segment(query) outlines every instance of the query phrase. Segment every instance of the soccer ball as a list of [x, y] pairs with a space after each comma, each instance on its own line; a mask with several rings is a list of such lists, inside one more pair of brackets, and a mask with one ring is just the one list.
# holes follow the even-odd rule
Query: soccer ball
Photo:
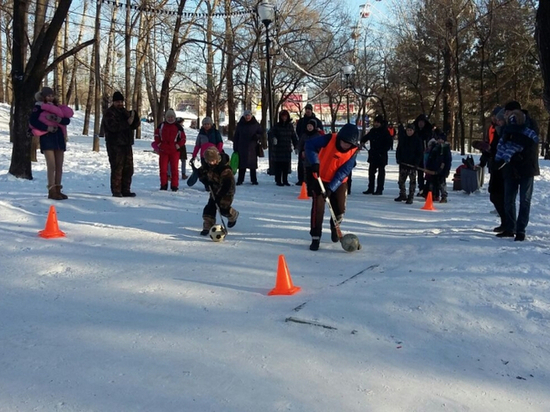
[[211, 239], [215, 242], [219, 242], [223, 241], [226, 235], [226, 233], [222, 225], [215, 225], [213, 226], [212, 226], [209, 232], [209, 235]]
[[353, 234], [347, 234], [343, 236], [341, 241], [342, 247], [345, 251], [349, 252], [353, 252], [361, 249], [361, 246], [359, 240], [357, 236]]

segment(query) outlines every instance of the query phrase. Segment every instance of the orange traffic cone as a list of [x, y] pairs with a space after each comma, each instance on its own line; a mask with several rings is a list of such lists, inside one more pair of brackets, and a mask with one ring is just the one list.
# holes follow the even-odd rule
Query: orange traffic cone
[[305, 200], [309, 199], [309, 197], [307, 193], [307, 189], [306, 184], [305, 182], [302, 182], [301, 191], [299, 197], [298, 195], [298, 199], [302, 200], [307, 199]]
[[65, 237], [65, 233], [59, 230], [56, 212], [55, 208], [52, 204], [50, 207], [45, 229], [39, 232], [38, 235], [43, 238], [54, 238]]
[[436, 210], [433, 205], [432, 193], [433, 192], [429, 191], [426, 197], [426, 200], [424, 206], [420, 209], [425, 210], [435, 211]]
[[279, 255], [277, 275], [276, 284], [275, 288], [270, 291], [267, 295], [291, 295], [301, 290], [301, 288], [293, 285], [289, 271], [286, 262], [284, 255]]

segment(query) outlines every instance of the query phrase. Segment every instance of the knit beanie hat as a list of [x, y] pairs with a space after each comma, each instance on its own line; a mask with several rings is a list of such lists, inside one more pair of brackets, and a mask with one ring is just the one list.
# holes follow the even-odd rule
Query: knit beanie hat
[[312, 105], [308, 103], [307, 105], [306, 103], [305, 110], [313, 110], [313, 106]]
[[48, 87], [43, 87], [40, 92], [43, 97], [50, 96], [48, 95], [53, 95], [55, 94], [52, 88]]
[[202, 125], [208, 124], [212, 125], [213, 123], [212, 118], [208, 116], [206, 116], [202, 121]]
[[519, 102], [515, 101], [511, 101], [507, 103], [506, 104], [504, 109], [507, 111], [517, 110], [521, 110], [521, 106]]
[[217, 160], [217, 161], [221, 160], [221, 158], [218, 149], [214, 146], [212, 146], [205, 150], [204, 155], [204, 159], [209, 163]]
[[497, 115], [503, 108], [500, 106], [496, 106], [491, 113], [492, 116], [497, 116]]
[[121, 92], [117, 91], [113, 94], [112, 100], [113, 102], [118, 101], [124, 101], [124, 97]]
[[168, 109], [165, 113], [165, 118], [166, 122], [169, 116], [170, 117], [172, 118], [172, 122], [174, 122], [176, 117], [175, 112], [173, 109]]
[[313, 125], [314, 129], [318, 128], [317, 127], [317, 121], [314, 119], [310, 119], [312, 120], [309, 120], [307, 124], [306, 123], [306, 127], [308, 125]]
[[243, 112], [243, 116], [252, 115], [252, 112], [250, 110], [246, 110]]
[[415, 130], [415, 127], [413, 123], [408, 123], [406, 127], [406, 129], [410, 129]]
[[374, 118], [374, 122], [377, 122], [381, 124], [384, 123], [384, 117], [382, 115], [378, 115]]

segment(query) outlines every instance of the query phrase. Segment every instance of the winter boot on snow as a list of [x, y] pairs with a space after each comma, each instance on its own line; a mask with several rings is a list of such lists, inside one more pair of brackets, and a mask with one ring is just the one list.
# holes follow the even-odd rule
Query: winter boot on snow
[[239, 212], [235, 210], [234, 211], [234, 217], [229, 219], [228, 222], [227, 226], [230, 228], [234, 227], [236, 225], [239, 214]]
[[68, 196], [61, 192], [61, 189], [64, 187], [61, 185], [57, 185], [57, 191], [58, 195], [62, 198], [60, 199], [63, 200], [68, 199]]
[[412, 194], [407, 197], [409, 198], [407, 198], [405, 203], [408, 204], [413, 204], [413, 200], [414, 194]]
[[320, 243], [320, 239], [318, 238], [312, 238], [312, 243], [311, 243], [309, 248], [313, 251], [317, 251], [319, 249]]
[[166, 185], [161, 185], [160, 188], [160, 190], [167, 190], [168, 188], [168, 184], [164, 184]]
[[393, 200], [397, 202], [406, 201], [407, 199], [407, 198], [405, 194], [401, 194], [396, 198]]
[[64, 200], [58, 192], [58, 187], [57, 185], [53, 185], [48, 187], [48, 199], [59, 200]]

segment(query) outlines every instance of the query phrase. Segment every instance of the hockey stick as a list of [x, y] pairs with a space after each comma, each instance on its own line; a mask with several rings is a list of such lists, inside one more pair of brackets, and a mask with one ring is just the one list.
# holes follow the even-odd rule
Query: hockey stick
[[358, 238], [355, 234], [350, 234], [342, 235], [339, 222], [337, 220], [329, 198], [326, 195], [326, 190], [322, 181], [319, 175], [314, 174], [318, 182], [321, 189], [322, 194], [329, 209], [330, 213], [338, 238], [343, 249], [348, 252], [351, 252], [362, 249]]
[[212, 191], [212, 189], [210, 189], [210, 196], [211, 198], [214, 202], [216, 206], [217, 212], [219, 213], [222, 227], [223, 229], [224, 234], [227, 235], [228, 233], [228, 231], [225, 223], [222, 216], [220, 208], [217, 202], [216, 201]]
[[417, 170], [422, 171], [427, 174], [432, 175], [436, 175], [437, 173], [437, 172], [426, 169], [420, 167], [405, 163], [398, 163], [401, 165], [416, 169]]

